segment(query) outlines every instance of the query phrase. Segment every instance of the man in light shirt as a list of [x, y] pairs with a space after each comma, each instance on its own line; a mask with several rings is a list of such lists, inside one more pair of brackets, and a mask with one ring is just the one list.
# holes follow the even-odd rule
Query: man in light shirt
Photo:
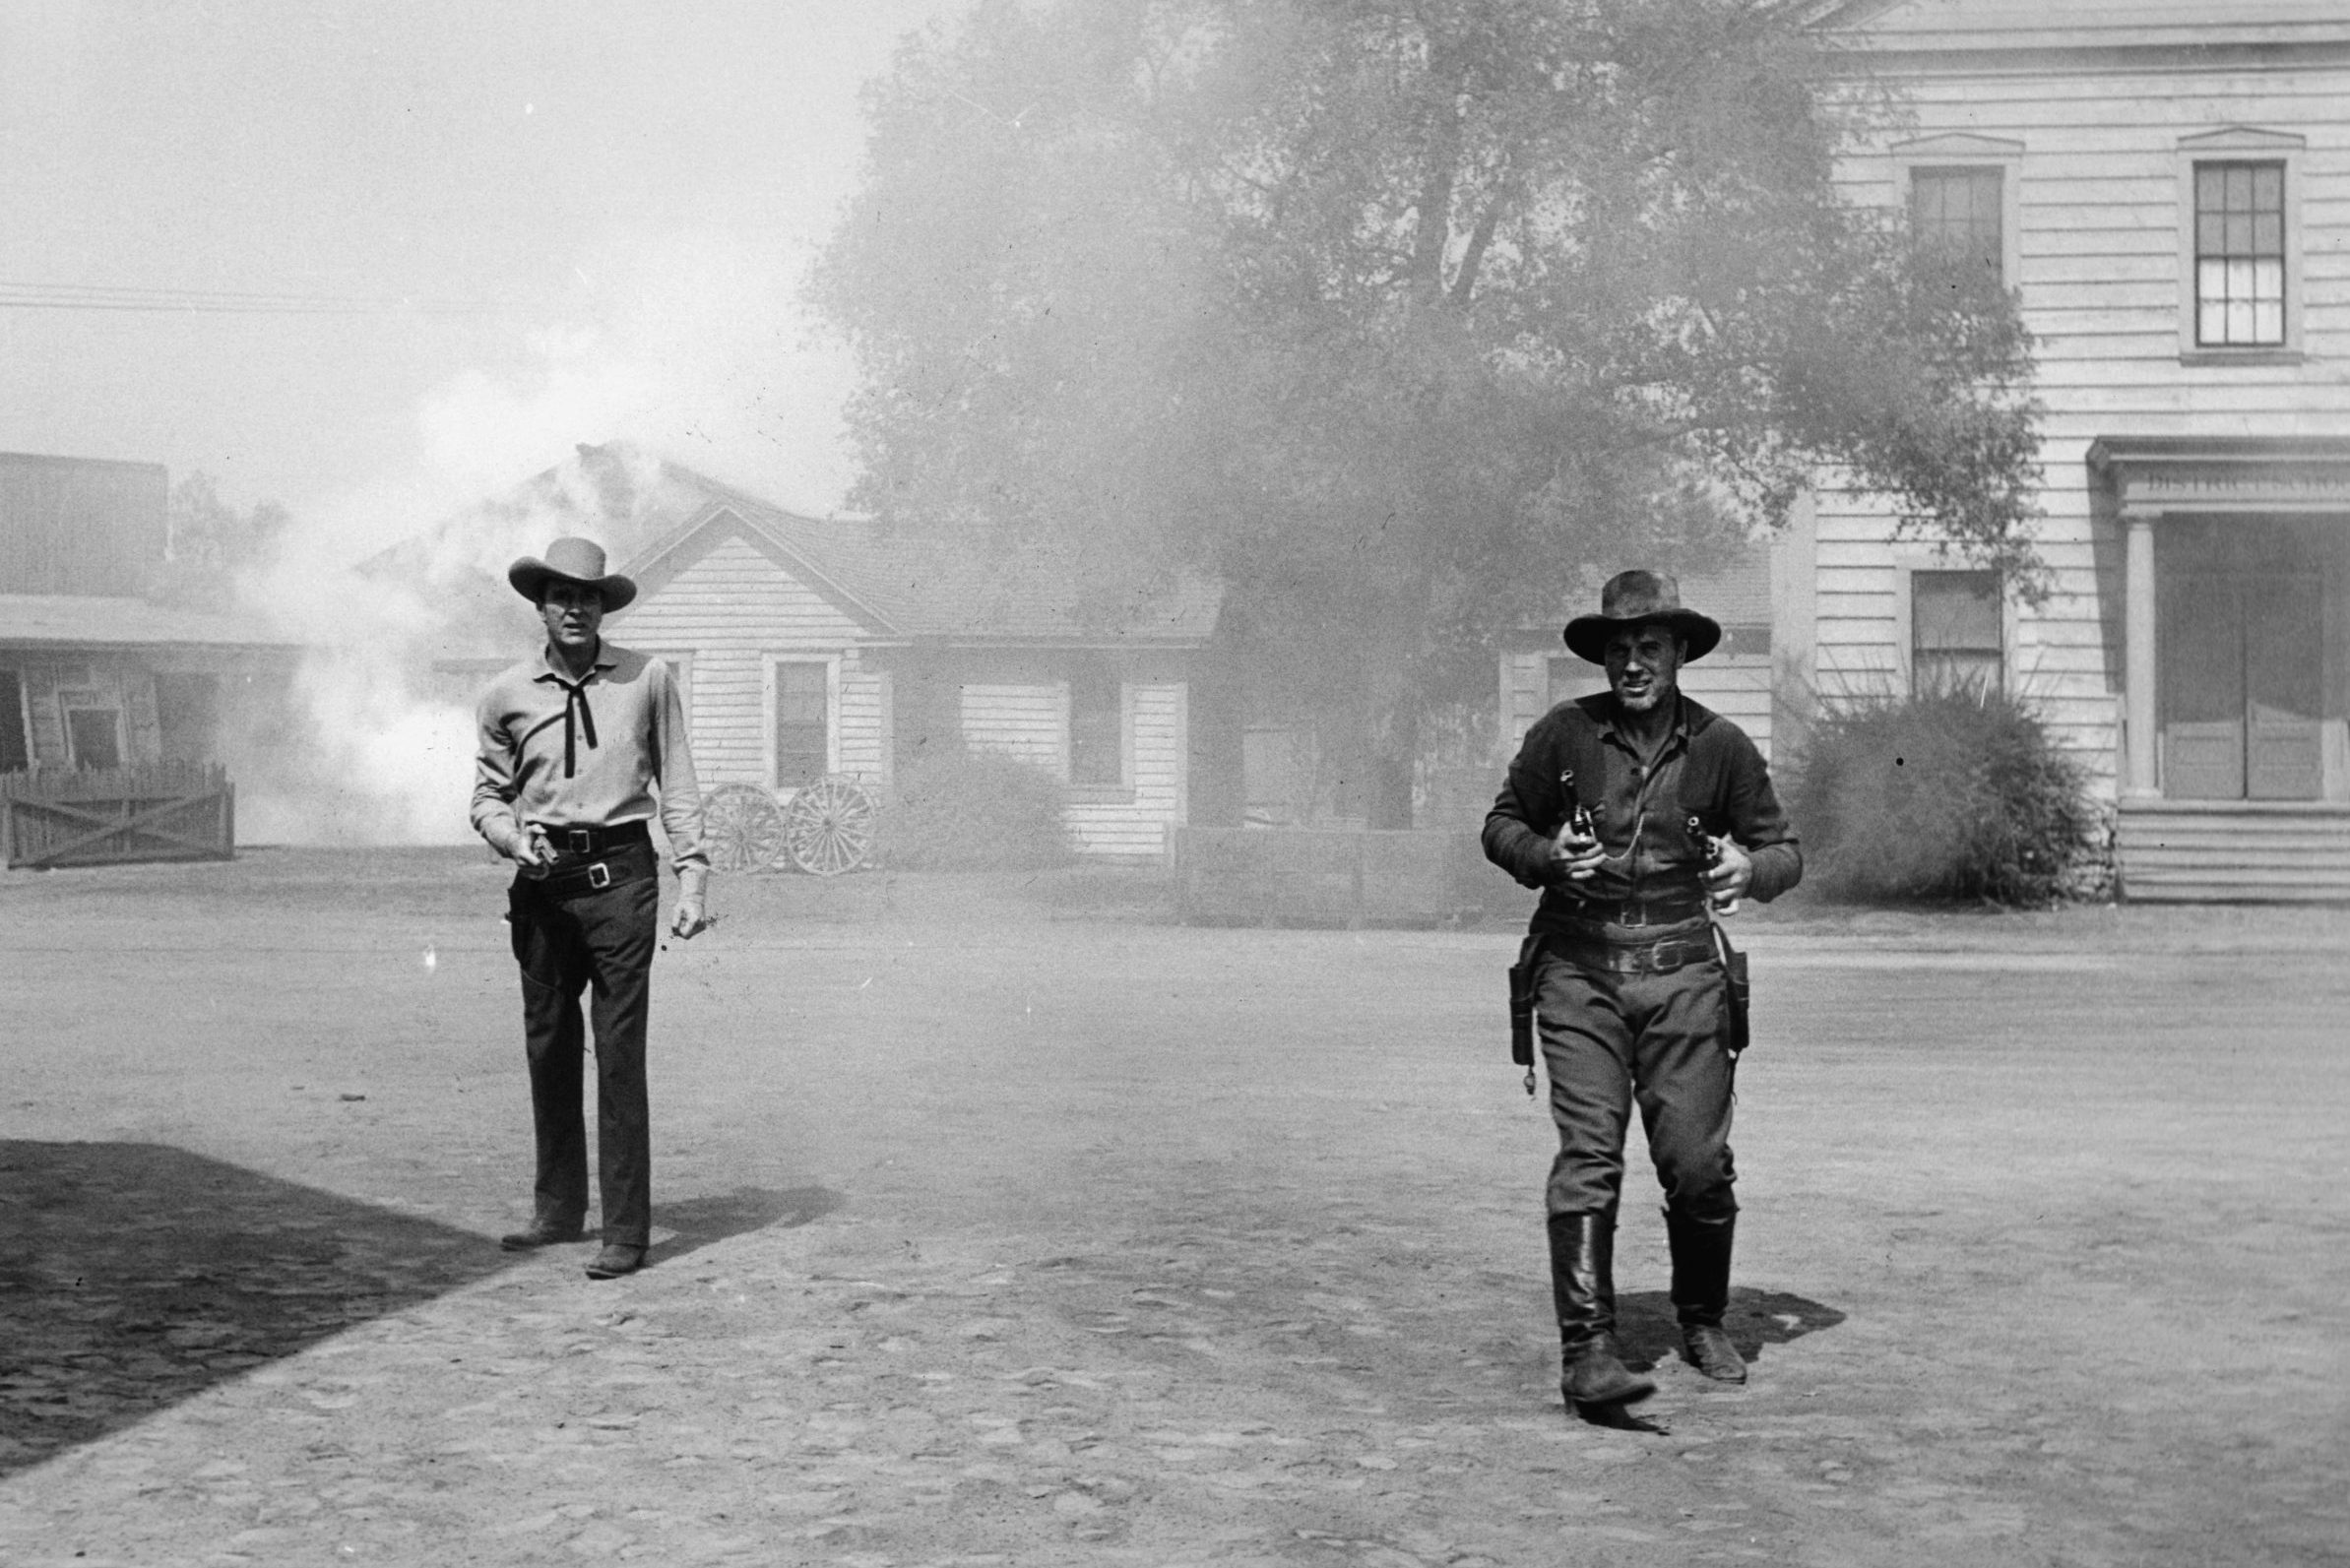
[[598, 1069], [598, 1141], [603, 1249], [586, 1271], [592, 1279], [611, 1279], [641, 1269], [650, 1239], [650, 1152], [646, 1045], [651, 965], [658, 937], [658, 869], [649, 825], [658, 811], [680, 886], [670, 930], [686, 939], [706, 928], [705, 888], [709, 867], [685, 713], [673, 675], [664, 662], [602, 640], [602, 619], [634, 599], [635, 584], [606, 570], [603, 549], [585, 538], [562, 538], [509, 568], [511, 586], [539, 606], [547, 639], [541, 651], [496, 676], [477, 704], [478, 753], [470, 820], [485, 840], [519, 866], [508, 898], [512, 944], [520, 968], [537, 1149], [534, 1217], [529, 1228], [502, 1238], [511, 1251], [584, 1239], [588, 1193], [583, 1060], [591, 1022]]

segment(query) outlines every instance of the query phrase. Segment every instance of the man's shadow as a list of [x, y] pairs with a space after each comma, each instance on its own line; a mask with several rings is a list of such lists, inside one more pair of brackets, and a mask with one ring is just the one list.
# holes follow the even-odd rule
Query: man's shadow
[[477, 1234], [158, 1144], [0, 1142], [0, 1475], [40, 1462], [362, 1323], [401, 1311], [496, 1273], [513, 1261]]
[[[1763, 1360], [1769, 1348], [1841, 1324], [1847, 1314], [1791, 1292], [1733, 1287], [1723, 1326], [1742, 1356], [1750, 1364]], [[1617, 1334], [1626, 1366], [1645, 1372], [1681, 1354], [1682, 1337], [1675, 1311], [1667, 1291], [1630, 1292], [1618, 1298]], [[1639, 1416], [1636, 1407], [1600, 1409], [1584, 1414], [1584, 1419], [1610, 1427], [1656, 1432], [1664, 1430]]]
[[[159, 1144], [0, 1142], [0, 1477], [104, 1435], [249, 1370], [288, 1356], [354, 1326], [409, 1308], [497, 1273], [521, 1261], [475, 1232], [382, 1208]], [[805, 1224], [843, 1205], [839, 1194], [814, 1186], [781, 1191], [746, 1190], [665, 1205], [658, 1217], [677, 1233], [654, 1250], [659, 1259], [679, 1258], [724, 1237], [773, 1226]]]
[[845, 1201], [841, 1194], [818, 1185], [779, 1190], [743, 1188], [728, 1193], [660, 1203], [655, 1216], [658, 1225], [677, 1233], [659, 1242], [648, 1251], [648, 1265], [671, 1264], [717, 1241], [769, 1228], [797, 1228], [839, 1210]]

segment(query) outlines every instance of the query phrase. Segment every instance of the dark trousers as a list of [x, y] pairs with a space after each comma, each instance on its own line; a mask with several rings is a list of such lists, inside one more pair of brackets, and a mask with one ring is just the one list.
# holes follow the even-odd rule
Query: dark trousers
[[[592, 1022], [598, 1076], [598, 1149], [603, 1242], [642, 1248], [650, 1242], [650, 1150], [646, 1048], [650, 972], [657, 937], [658, 882], [649, 846], [613, 858], [642, 857], [644, 874], [600, 891], [561, 898], [519, 878], [509, 898], [513, 947], [520, 971], [537, 1149], [536, 1219], [560, 1227], [583, 1222], [588, 1204], [587, 1150], [583, 1111], [586, 1024]], [[592, 996], [585, 1021], [580, 1000], [583, 989]]]
[[1734, 1064], [1723, 1044], [1727, 985], [1719, 962], [1704, 960], [1662, 974], [1618, 973], [1583, 968], [1550, 955], [1536, 972], [1538, 1030], [1551, 1086], [1551, 1109], [1560, 1142], [1545, 1194], [1549, 1214], [1614, 1213], [1620, 1199], [1629, 1106], [1639, 1107], [1652, 1159], [1673, 1214], [1699, 1221], [1720, 1221], [1737, 1213], [1730, 1135]]

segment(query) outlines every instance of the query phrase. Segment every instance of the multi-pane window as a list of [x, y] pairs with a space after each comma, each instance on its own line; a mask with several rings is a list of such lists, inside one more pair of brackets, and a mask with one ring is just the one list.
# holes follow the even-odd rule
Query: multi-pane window
[[1955, 261], [1977, 267], [1994, 284], [2003, 282], [2003, 171], [1997, 167], [1970, 166], [1913, 167], [1910, 190], [1912, 230], [1921, 247]]
[[2279, 346], [2285, 343], [2285, 298], [2284, 165], [2278, 161], [2198, 162], [2194, 168], [2195, 218], [2196, 344], [2210, 346]]
[[779, 661], [775, 666], [775, 785], [792, 789], [814, 780], [829, 771], [829, 730], [828, 666], [821, 661]]
[[1102, 668], [1084, 668], [1073, 673], [1069, 686], [1070, 783], [1074, 784], [1115, 786], [1123, 784], [1122, 693], [1113, 671]]
[[1984, 571], [1917, 571], [1911, 574], [1912, 609], [1912, 689], [1918, 697], [1961, 692], [1996, 693], [2002, 688], [2003, 658], [2001, 600], [1997, 574]]

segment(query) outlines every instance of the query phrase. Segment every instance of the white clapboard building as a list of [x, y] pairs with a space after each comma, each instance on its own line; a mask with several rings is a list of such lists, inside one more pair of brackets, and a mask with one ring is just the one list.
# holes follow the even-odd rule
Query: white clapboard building
[[2118, 870], [2126, 899], [2350, 899], [2350, 4], [2321, 0], [1845, 0], [1813, 11], [1834, 68], [1895, 95], [1908, 116], [1851, 149], [1838, 174], [1848, 200], [1905, 215], [1921, 242], [1957, 246], [2016, 290], [2037, 349], [2044, 428], [2041, 549], [2057, 575], [2054, 598], [2030, 608], [1929, 545], [1892, 542], [1883, 501], [1825, 477], [1783, 543], [1789, 589], [1773, 631], [1793, 689], [1820, 694], [1899, 692], [1954, 672], [1993, 680], [2031, 698], [2118, 809]]

